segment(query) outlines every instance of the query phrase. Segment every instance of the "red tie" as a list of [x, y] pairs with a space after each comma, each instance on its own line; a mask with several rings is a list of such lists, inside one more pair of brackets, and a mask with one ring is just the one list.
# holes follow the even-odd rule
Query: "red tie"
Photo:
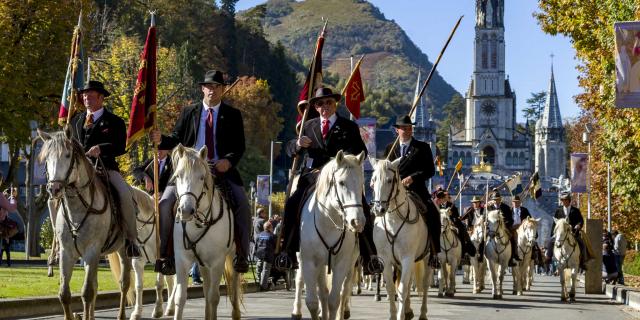
[[330, 121], [327, 119], [326, 119], [322, 121], [322, 133], [323, 139], [326, 139], [330, 129]]
[[208, 154], [208, 159], [213, 161], [214, 157], [214, 146], [214, 141], [215, 132], [214, 134], [213, 115], [213, 108], [208, 108], [208, 115], [206, 120], [205, 137], [205, 145], [207, 146]]

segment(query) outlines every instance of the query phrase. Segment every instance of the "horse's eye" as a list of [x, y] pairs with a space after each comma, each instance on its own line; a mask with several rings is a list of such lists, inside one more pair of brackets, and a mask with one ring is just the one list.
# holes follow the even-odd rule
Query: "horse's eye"
[[201, 176], [200, 179], [202, 181], [204, 181], [204, 176]]
[[389, 177], [386, 182], [389, 183], [393, 182], [392, 181], [391, 177], [390, 179]]
[[66, 158], [70, 158], [71, 156], [71, 154], [70, 153], [66, 153], [65, 156]]
[[339, 181], [339, 185], [341, 186], [345, 186], [345, 182], [343, 181]]

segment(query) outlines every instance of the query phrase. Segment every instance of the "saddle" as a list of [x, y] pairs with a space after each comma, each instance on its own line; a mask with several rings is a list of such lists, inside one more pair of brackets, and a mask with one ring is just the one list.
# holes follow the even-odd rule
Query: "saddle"
[[425, 224], [426, 226], [427, 224], [427, 212], [428, 208], [426, 204], [423, 202], [421, 198], [418, 194], [411, 190], [407, 189], [407, 193], [410, 200], [411, 199], [415, 205], [417, 210], [420, 214]]

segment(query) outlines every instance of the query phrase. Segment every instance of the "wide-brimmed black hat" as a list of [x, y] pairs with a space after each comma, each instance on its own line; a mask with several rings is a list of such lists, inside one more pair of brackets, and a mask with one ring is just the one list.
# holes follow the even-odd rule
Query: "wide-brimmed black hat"
[[320, 99], [329, 97], [334, 99], [338, 103], [341, 99], [341, 94], [335, 93], [333, 93], [332, 89], [331, 89], [327, 87], [320, 87], [322, 88], [318, 88], [315, 92], [314, 97], [309, 100], [309, 104], [313, 106], [316, 101]]
[[224, 76], [222, 72], [217, 70], [210, 70], [205, 73], [204, 81], [198, 83], [201, 85], [210, 84], [215, 84], [224, 85], [228, 84], [224, 81]]
[[503, 198], [501, 196], [501, 194], [497, 191], [495, 191], [491, 194], [490, 199], [491, 200], [495, 200]]
[[416, 124], [414, 123], [412, 123], [409, 115], [405, 115], [403, 116], [398, 118], [393, 126], [393, 127], [397, 128], [403, 126], [412, 126]]
[[566, 199], [571, 200], [571, 193], [567, 191], [564, 191], [560, 193], [560, 197], [559, 195], [560, 200], [564, 200]]
[[512, 202], [521, 202], [520, 196], [519, 195], [515, 195], [514, 197], [513, 195]]
[[167, 140], [169, 139], [163, 139], [159, 145], [158, 146], [158, 150], [172, 150], [173, 147], [171, 146], [169, 141]]
[[84, 86], [85, 87], [78, 92], [81, 93], [88, 91], [96, 91], [100, 93], [105, 97], [106, 97], [110, 96], [110, 92], [106, 90], [103, 83], [99, 81], [93, 80], [91, 80]]

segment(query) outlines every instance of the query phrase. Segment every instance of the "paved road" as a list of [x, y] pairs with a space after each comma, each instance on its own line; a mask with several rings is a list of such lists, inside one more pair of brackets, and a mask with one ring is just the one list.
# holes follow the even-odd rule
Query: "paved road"
[[[430, 289], [428, 319], [462, 319], [466, 320], [483, 319], [556, 320], [579, 320], [640, 319], [640, 313], [610, 302], [606, 296], [577, 294], [577, 303], [569, 304], [561, 303], [559, 297], [559, 281], [557, 277], [537, 277], [532, 291], [523, 296], [513, 296], [506, 293], [511, 291], [511, 278], [508, 274], [504, 301], [495, 301], [491, 299], [490, 290], [478, 295], [472, 295], [470, 285], [461, 285], [455, 298], [437, 298], [435, 289]], [[285, 291], [246, 294], [245, 298], [246, 311], [242, 314], [244, 319], [289, 319], [294, 293]], [[373, 292], [365, 292], [360, 296], [354, 296], [352, 302], [352, 319], [388, 319], [388, 306], [387, 301], [373, 302]], [[202, 319], [203, 299], [188, 300], [188, 314], [185, 319]], [[230, 313], [229, 305], [225, 300], [221, 300], [219, 314], [221, 319], [229, 319]], [[114, 319], [115, 310], [98, 311], [95, 319]], [[149, 316], [151, 309], [149, 306], [145, 311], [145, 316]], [[419, 311], [419, 307], [413, 302], [414, 312]], [[38, 319], [59, 319], [59, 317], [36, 318]], [[305, 306], [303, 316], [308, 317]], [[459, 284], [461, 279], [458, 275]]]

